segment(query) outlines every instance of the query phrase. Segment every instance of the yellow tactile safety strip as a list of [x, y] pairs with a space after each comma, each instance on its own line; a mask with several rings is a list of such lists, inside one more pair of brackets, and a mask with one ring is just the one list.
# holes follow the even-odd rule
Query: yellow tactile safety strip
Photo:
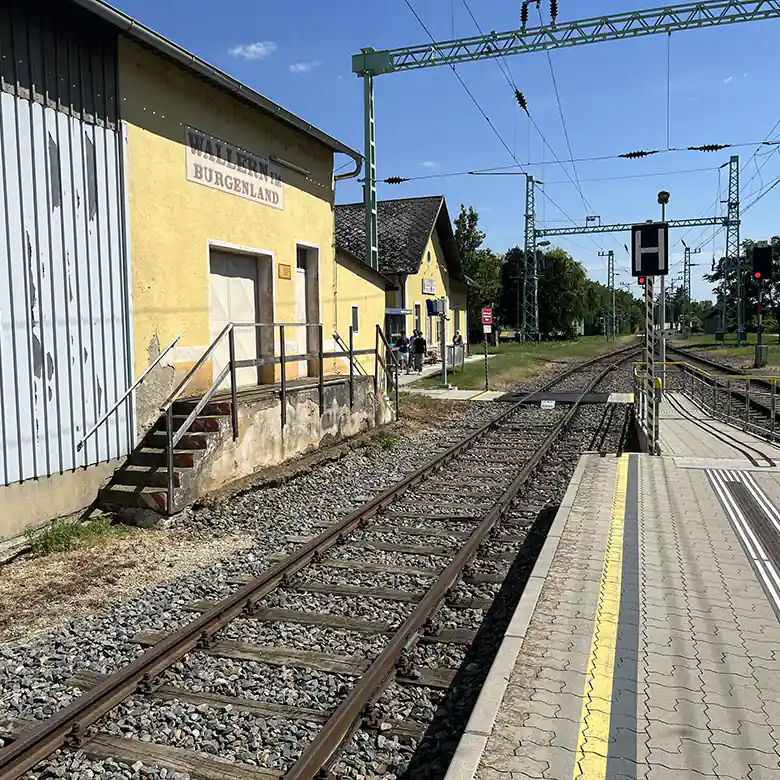
[[586, 679], [573, 778], [577, 780], [604, 780], [606, 776], [610, 720], [621, 589], [623, 550], [624, 522], [625, 518], [629, 455], [623, 455], [619, 458], [611, 511], [605, 556]]

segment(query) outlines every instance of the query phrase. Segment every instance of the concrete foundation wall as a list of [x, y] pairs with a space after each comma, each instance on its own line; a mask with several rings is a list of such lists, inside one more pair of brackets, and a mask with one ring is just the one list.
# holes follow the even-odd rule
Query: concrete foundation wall
[[[320, 418], [317, 388], [288, 392], [286, 425], [282, 429], [279, 396], [274, 396], [252, 401], [239, 402], [239, 438], [235, 441], [227, 435], [205, 463], [197, 478], [197, 488], [200, 495], [213, 491], [233, 481], [301, 454], [357, 434], [375, 425], [373, 378], [361, 378], [355, 380], [353, 409], [349, 404], [349, 382], [332, 385], [325, 388], [324, 414]], [[376, 422], [382, 424], [394, 419], [394, 406], [381, 398], [380, 408]]]
[[37, 527], [57, 518], [71, 516], [87, 508], [96, 498], [99, 490], [110, 478], [123, 461], [114, 460], [108, 462], [69, 472], [0, 487], [0, 540], [13, 538], [23, 533], [28, 526]]

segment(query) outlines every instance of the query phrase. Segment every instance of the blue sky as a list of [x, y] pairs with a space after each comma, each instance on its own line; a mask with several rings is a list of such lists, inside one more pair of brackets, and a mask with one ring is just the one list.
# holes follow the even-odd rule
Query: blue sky
[[[670, 138], [672, 148], [715, 143], [745, 144], [780, 137], [780, 112], [773, 97], [780, 58], [780, 21], [773, 20], [584, 46], [550, 53], [574, 159], [600, 157], [637, 150], [667, 148], [667, 55], [672, 65], [669, 72]], [[427, 42], [428, 38], [403, 0], [321, 2], [317, 0], [274, 3], [254, 0], [222, 0], [218, 7], [205, 0], [112, 0], [117, 7], [357, 149], [363, 150], [362, 84], [351, 72], [351, 55], [363, 47], [390, 48]], [[727, 171], [717, 172], [731, 154], [740, 154], [743, 208], [780, 174], [780, 149], [752, 145], [713, 153], [671, 152], [640, 160], [613, 159], [575, 164], [587, 205], [567, 176], [576, 177], [571, 165], [564, 172], [516, 102], [495, 60], [461, 65], [457, 70], [520, 163], [542, 163], [529, 168], [545, 185], [537, 200], [538, 223], [554, 228], [572, 220], [582, 225], [586, 214], [599, 214], [603, 223], [640, 221], [659, 217], [657, 190], [670, 190], [669, 219], [715, 215], [714, 201], [723, 198]], [[414, 177], [514, 164], [512, 159], [448, 67], [382, 76], [376, 79], [378, 175]], [[524, 180], [522, 176], [455, 176], [379, 186], [379, 198], [445, 194], [453, 220], [461, 203], [476, 207], [487, 245], [500, 252], [523, 241]], [[559, 159], [570, 159], [546, 53], [516, 56], [505, 61], [518, 88], [525, 94], [531, 115]], [[585, 266], [591, 278], [606, 281], [605, 261], [597, 252], [614, 249], [622, 272], [617, 281], [628, 282], [627, 233], [554, 240]], [[414, 7], [437, 39], [478, 34], [463, 0], [411, 0]], [[693, 274], [693, 297], [709, 297], [709, 287], [701, 278], [714, 256], [722, 254], [725, 237], [709, 228], [672, 232], [673, 263], [682, 257], [681, 235], [691, 245], [703, 247]], [[741, 234], [758, 240], [780, 232], [776, 214], [780, 199], [780, 184], [744, 214]], [[468, 0], [483, 31], [512, 29], [519, 26], [519, 0]], [[559, 0], [560, 21], [655, 6], [648, 0], [594, 0], [576, 3]], [[337, 185], [338, 202], [360, 200], [360, 184], [350, 181]], [[538, 11], [533, 5], [529, 24], [539, 23]], [[542, 15], [547, 21], [547, 3], [542, 3]]]

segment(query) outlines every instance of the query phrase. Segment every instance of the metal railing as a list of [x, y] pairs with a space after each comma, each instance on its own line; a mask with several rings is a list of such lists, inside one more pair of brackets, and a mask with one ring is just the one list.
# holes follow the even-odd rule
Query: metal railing
[[[334, 331], [333, 336], [334, 340], [341, 350], [351, 350], [352, 348], [345, 343], [343, 339], [337, 331]], [[357, 371], [359, 375], [364, 376], [368, 375], [359, 360], [354, 360], [354, 367]], [[350, 328], [350, 345], [353, 341], [354, 335], [351, 325]], [[352, 363], [351, 358], [349, 363]]]
[[[288, 380], [285, 368], [288, 363], [305, 362], [316, 362], [316, 372], [320, 415], [323, 414], [325, 402], [325, 360], [347, 358], [349, 365], [349, 398], [350, 410], [354, 405], [354, 389], [356, 357], [362, 355], [375, 355], [374, 389], [376, 409], [378, 408], [379, 388], [379, 374], [378, 367], [381, 361], [388, 383], [395, 383], [395, 408], [398, 415], [398, 388], [380, 354], [379, 342], [387, 343], [378, 325], [375, 348], [354, 350], [354, 332], [350, 325], [348, 349], [324, 352], [323, 325], [307, 323], [229, 323], [216, 337], [161, 407], [160, 411], [164, 415], [167, 435], [166, 450], [167, 484], [167, 510], [169, 514], [175, 511], [174, 478], [174, 450], [200, 413], [212, 399], [225, 380], [230, 376], [230, 414], [234, 440], [239, 437], [237, 371], [241, 369], [281, 365], [279, 386], [281, 425], [283, 432], [287, 421], [287, 408]], [[181, 400], [194, 378], [226, 338], [228, 342], [229, 359], [180, 425], [174, 429], [173, 412], [174, 405]], [[258, 349], [261, 354], [264, 346], [270, 347], [270, 354], [248, 359], [236, 360], [235, 331], [240, 328], [251, 328], [260, 333], [262, 329], [272, 328], [272, 338], [265, 346], [258, 342]], [[306, 353], [287, 354], [285, 337], [288, 328], [306, 328]], [[316, 334], [317, 351], [310, 351], [310, 343], [314, 340], [309, 336], [312, 329]], [[276, 383], [263, 383], [258, 381], [256, 387], [272, 386]], [[278, 327], [278, 340], [274, 338]], [[278, 344], [278, 356], [274, 354]]]
[[[399, 378], [400, 371], [399, 362], [393, 349], [388, 342], [380, 326], [376, 324], [376, 354], [374, 384], [375, 400], [378, 409], [378, 404], [379, 392], [378, 388], [379, 380], [379, 367], [381, 363], [389, 384], [391, 384], [394, 390], [394, 399], [396, 415], [396, 419], [398, 419], [399, 413]], [[382, 358], [380, 348], [380, 340], [384, 347], [385, 353], [385, 359]], [[388, 364], [391, 364], [393, 368], [392, 372], [388, 370]]]
[[[772, 442], [777, 442], [778, 377], [747, 375], [714, 375], [686, 362], [679, 361], [662, 364], [666, 369], [667, 389], [681, 392], [703, 410], [716, 419]], [[754, 421], [750, 411], [758, 412], [763, 418], [760, 422]], [[635, 377], [639, 372], [635, 368]]]
[[184, 328], [163, 351], [157, 357], [115, 403], [112, 407], [105, 412], [96, 422], [93, 426], [81, 439], [76, 446], [77, 451], [81, 450], [85, 443], [108, 419], [146, 378], [152, 371], [173, 348], [183, 335], [185, 331]]

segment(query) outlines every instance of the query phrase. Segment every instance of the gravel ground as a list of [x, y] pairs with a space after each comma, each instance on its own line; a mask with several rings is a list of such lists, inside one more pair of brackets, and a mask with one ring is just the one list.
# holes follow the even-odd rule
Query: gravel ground
[[[71, 622], [29, 642], [0, 645], [0, 723], [6, 716], [45, 717], [79, 693], [65, 684], [75, 670], [111, 671], [140, 653], [131, 637], [141, 629], [168, 630], [193, 618], [185, 608], [192, 600], [224, 596], [229, 579], [259, 573], [288, 536], [317, 533], [316, 523], [331, 522], [394, 481], [505, 408], [493, 403], [464, 405], [462, 416], [397, 439], [390, 448], [366, 447], [275, 488], [257, 489], [231, 498], [228, 502], [189, 512], [181, 522], [193, 539], [210, 543], [239, 533], [250, 537], [252, 546], [192, 573], [141, 591], [136, 597]], [[312, 724], [283, 722], [239, 713], [136, 697], [123, 704], [105, 731], [203, 751], [257, 766], [280, 768], [288, 766], [316, 730]], [[160, 682], [200, 691], [318, 709], [335, 708], [355, 679], [349, 676], [212, 657], [198, 650], [161, 675]], [[247, 617], [229, 627], [219, 638], [250, 641], [356, 656], [376, 653], [382, 638], [289, 623], [264, 623]], [[340, 777], [359, 778], [372, 773], [389, 780], [413, 772], [414, 747], [376, 733], [359, 732], [351, 742], [338, 767]], [[332, 597], [285, 587], [269, 595], [260, 605], [325, 612], [394, 623], [402, 621], [414, 605], [360, 597]], [[471, 706], [460, 685], [449, 692], [393, 684], [376, 705], [384, 718], [434, 722], [454, 695], [456, 715]], [[164, 778], [165, 773], [139, 764], [128, 768], [69, 752], [41, 764], [29, 778]], [[426, 645], [413, 649], [409, 659], [418, 666], [450, 666], [468, 677], [483, 673], [489, 650], [446, 645]], [[294, 579], [379, 587], [408, 587], [410, 580], [316, 566]], [[365, 548], [342, 544], [328, 553], [333, 558], [353, 557], [428, 568], [447, 559], [382, 552], [367, 556]], [[475, 628], [483, 619], [482, 611], [444, 606], [434, 620], [438, 628]], [[538, 407], [520, 410], [514, 422], [523, 427], [551, 426], [562, 411], [542, 412]], [[560, 500], [566, 481], [566, 468], [559, 470], [560, 481], [532, 494], [533, 505]], [[573, 463], [587, 431], [572, 429], [556, 457]], [[505, 587], [460, 583], [455, 596], [486, 598]], [[419, 510], [449, 499], [426, 496], [421, 486], [404, 501]], [[449, 717], [433, 731], [440, 746], [448, 742], [458, 721]], [[482, 572], [505, 571], [513, 564], [478, 560], [472, 570]], [[404, 543], [445, 547], [447, 538], [404, 537]], [[484, 548], [493, 552], [525, 549], [524, 545], [489, 541]], [[581, 414], [595, 425], [604, 408], [591, 406]], [[366, 538], [398, 541], [398, 537], [366, 531]], [[496, 491], [505, 480], [498, 478], [483, 486]], [[415, 579], [423, 590], [432, 580], [422, 577]], [[386, 512], [378, 522], [399, 523]], [[448, 485], [445, 473], [435, 481], [443, 487]]]

